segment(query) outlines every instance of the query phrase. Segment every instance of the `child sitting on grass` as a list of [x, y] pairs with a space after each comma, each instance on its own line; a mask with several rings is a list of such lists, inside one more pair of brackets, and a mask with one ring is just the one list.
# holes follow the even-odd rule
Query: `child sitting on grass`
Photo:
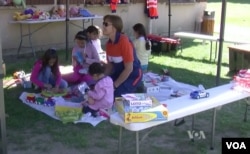
[[96, 117], [97, 115], [98, 117], [98, 111], [101, 109], [111, 109], [114, 101], [114, 90], [113, 83], [112, 79], [104, 74], [104, 66], [100, 63], [95, 63], [92, 63], [89, 67], [88, 73], [90, 74], [95, 82], [93, 89], [90, 89], [87, 93], [87, 100], [82, 102], [83, 106], [83, 113], [87, 113], [90, 112], [92, 116]]
[[40, 89], [51, 89], [55, 92], [59, 92], [63, 89], [67, 88], [68, 85], [66, 81], [62, 79], [61, 74], [59, 68], [58, 60], [58, 56], [56, 50], [54, 49], [48, 49], [44, 54], [42, 58], [36, 61], [33, 67], [31, 74], [30, 80], [34, 85]]

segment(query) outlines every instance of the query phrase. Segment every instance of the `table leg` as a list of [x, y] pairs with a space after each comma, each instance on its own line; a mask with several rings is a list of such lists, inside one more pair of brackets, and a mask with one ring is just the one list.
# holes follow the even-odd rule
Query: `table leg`
[[32, 52], [34, 56], [35, 59], [36, 57], [36, 55], [34, 50], [33, 47], [32, 40], [31, 42], [32, 36], [31, 37], [32, 34], [30, 29], [30, 25], [28, 25], [28, 32], [29, 42]]
[[20, 41], [17, 53], [17, 57], [19, 54], [21, 49], [23, 37], [22, 24], [20, 24]]
[[194, 126], [195, 116], [193, 113], [192, 118], [192, 130], [194, 130]]
[[119, 137], [119, 141], [118, 145], [119, 143], [118, 148], [118, 153], [121, 154], [121, 147], [122, 133], [122, 128], [123, 130], [122, 126], [120, 126]]
[[85, 22], [84, 24], [85, 20], [82, 20], [83, 26], [83, 30], [85, 30]]
[[216, 61], [217, 57], [217, 48], [218, 42], [216, 40], [215, 52], [215, 56], [214, 61]]
[[210, 62], [212, 58], [212, 47], [213, 41], [210, 41]]
[[136, 154], [139, 154], [139, 131], [136, 131]]
[[210, 149], [213, 150], [214, 148], [214, 138], [215, 130], [216, 116], [216, 109], [215, 107], [213, 113], [212, 126], [211, 139], [211, 145]]

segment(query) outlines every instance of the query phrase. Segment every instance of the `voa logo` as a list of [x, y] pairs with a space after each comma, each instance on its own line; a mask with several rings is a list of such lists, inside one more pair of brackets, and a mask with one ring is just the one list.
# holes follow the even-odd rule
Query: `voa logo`
[[189, 130], [187, 131], [189, 138], [193, 140], [194, 139], [206, 139], [205, 135], [203, 131], [199, 131], [193, 130], [191, 131]]
[[246, 146], [244, 142], [226, 142], [227, 149], [246, 149]]

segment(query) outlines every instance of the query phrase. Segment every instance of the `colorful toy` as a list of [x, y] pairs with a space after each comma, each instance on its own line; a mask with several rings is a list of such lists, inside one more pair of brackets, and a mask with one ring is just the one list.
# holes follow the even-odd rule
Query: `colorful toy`
[[57, 93], [52, 92], [54, 91], [44, 89], [43, 91], [42, 89], [41, 95], [45, 97], [55, 97], [64, 96], [68, 94], [67, 90], [63, 90]]
[[35, 99], [35, 103], [39, 105], [43, 105], [45, 101], [44, 98], [40, 97], [36, 97]]
[[12, 0], [12, 1], [15, 6], [19, 6], [22, 5], [24, 9], [25, 7], [26, 9], [26, 4], [24, 0]]
[[32, 17], [32, 15], [30, 14], [24, 14], [20, 12], [15, 12], [13, 16], [13, 20], [19, 21], [28, 19]]
[[25, 77], [25, 72], [23, 71], [18, 71], [13, 73], [13, 78], [16, 79], [20, 79], [24, 77]]
[[26, 99], [27, 102], [30, 103], [35, 103], [36, 102], [35, 95], [33, 94], [27, 94]]
[[57, 13], [58, 13], [60, 17], [65, 17], [66, 15], [65, 6], [63, 5], [58, 5]]
[[194, 91], [190, 93], [190, 97], [194, 99], [206, 98], [209, 97], [209, 93], [203, 90], [197, 90], [195, 91]]
[[55, 101], [51, 98], [50, 97], [46, 99], [45, 100], [43, 105], [46, 106], [51, 107], [49, 106], [54, 106], [55, 105]]
[[42, 11], [38, 9], [36, 10], [35, 10], [33, 14], [32, 19], [39, 19], [39, 18], [42, 13]]
[[79, 16], [79, 8], [74, 6], [75, 7], [71, 7], [69, 11], [70, 15], [70, 17], [75, 17]]
[[27, 8], [29, 9], [25, 9], [24, 12], [25, 15], [29, 14], [33, 15], [34, 13], [33, 9]]

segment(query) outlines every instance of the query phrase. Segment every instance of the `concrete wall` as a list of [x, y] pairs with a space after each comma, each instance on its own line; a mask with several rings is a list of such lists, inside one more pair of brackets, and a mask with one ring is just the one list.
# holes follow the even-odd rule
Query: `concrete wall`
[[[181, 3], [176, 3], [171, 5], [172, 16], [171, 19], [171, 34], [177, 31], [194, 31], [195, 25], [195, 21], [201, 20], [202, 16], [206, 6], [206, 2], [202, 2], [200, 3], [191, 3], [187, 4]], [[12, 20], [13, 13], [18, 11], [22, 11], [22, 8], [4, 7], [0, 7], [0, 17], [1, 21], [0, 26], [2, 33], [2, 41], [3, 55], [12, 54], [16, 53], [20, 40], [20, 29], [19, 24], [12, 24], [8, 22]], [[33, 34], [32, 39], [33, 46], [34, 46], [36, 51], [46, 49], [50, 47], [65, 48], [65, 36], [66, 38], [65, 29], [65, 22], [57, 22], [49, 24]], [[116, 13], [122, 17], [124, 24], [124, 32], [133, 38], [132, 34], [132, 27], [134, 24], [139, 22], [144, 24], [149, 32], [149, 23], [150, 19], [144, 14], [144, 3], [137, 3], [135, 4], [131, 4], [119, 6]], [[168, 31], [168, 5], [165, 3], [158, 3], [159, 19], [152, 19], [152, 33], [156, 34], [167, 35]], [[110, 13], [110, 9], [109, 6], [90, 6], [86, 8], [93, 13], [99, 15], [105, 15]], [[72, 47], [75, 33], [82, 29], [71, 24], [70, 23], [69, 33], [70, 47]], [[30, 26], [32, 32], [45, 24], [35, 24]], [[43, 5], [39, 5], [39, 8], [43, 10], [50, 10], [53, 6]], [[93, 23], [102, 27], [102, 19], [95, 19]], [[31, 52], [31, 50], [27, 48], [23, 48], [20, 53]], [[28, 39], [25, 38], [23, 43], [25, 46], [29, 45]], [[82, 26], [82, 21], [75, 21], [72, 23]], [[24, 25], [25, 32], [27, 32], [29, 26]], [[85, 28], [92, 23], [85, 23]], [[105, 42], [106, 38], [102, 40]]]

